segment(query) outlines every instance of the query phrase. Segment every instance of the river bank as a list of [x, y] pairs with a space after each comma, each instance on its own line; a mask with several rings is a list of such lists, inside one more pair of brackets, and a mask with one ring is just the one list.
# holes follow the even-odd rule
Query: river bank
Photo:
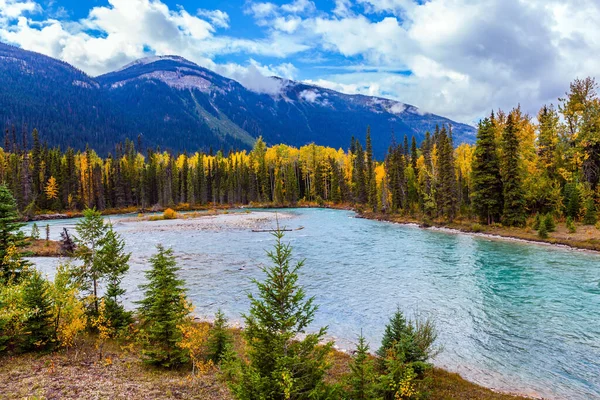
[[[0, 391], [5, 399], [42, 398], [55, 399], [105, 398], [120, 399], [140, 398], [167, 399], [232, 400], [233, 396], [216, 368], [209, 369], [205, 374], [192, 377], [190, 369], [166, 370], [151, 368], [143, 365], [139, 358], [138, 348], [111, 340], [103, 346], [101, 355], [95, 345], [95, 337], [87, 335], [73, 348], [43, 355], [35, 354], [27, 354], [0, 357]], [[509, 394], [499, 393], [464, 380], [457, 374], [436, 368], [430, 372], [429, 400], [458, 399], [503, 400], [520, 400], [529, 398]], [[333, 350], [330, 361], [331, 367], [326, 378], [328, 382], [342, 382], [344, 376], [350, 372], [349, 365], [350, 355]], [[242, 343], [239, 329], [232, 329], [236, 347], [241, 349]]]
[[[417, 225], [423, 228], [436, 228], [447, 229], [463, 233], [483, 235], [554, 245], [566, 246], [572, 248], [600, 252], [600, 230], [592, 225], [576, 224], [577, 229], [576, 233], [569, 232], [564, 221], [556, 221], [556, 232], [550, 232], [547, 238], [540, 238], [535, 230], [528, 227], [505, 227], [499, 224], [489, 225], [480, 224], [476, 220], [460, 217], [451, 222], [440, 220], [429, 220], [425, 224], [422, 218], [398, 214], [376, 213], [358, 208], [349, 203], [340, 204], [309, 202], [300, 202], [292, 206], [277, 205], [270, 203], [255, 203], [247, 205], [219, 205], [191, 206], [187, 203], [171, 207], [178, 212], [199, 212], [190, 217], [201, 217], [209, 215], [215, 215], [235, 209], [245, 209], [249, 208], [260, 209], [311, 208], [322, 208], [355, 211], [359, 217], [369, 219], [396, 223]], [[154, 207], [150, 209], [141, 209], [134, 207], [102, 210], [103, 215], [131, 214], [132, 216], [142, 216], [146, 219], [151, 219], [150, 214], [163, 212], [167, 207]], [[32, 218], [31, 221], [77, 218], [82, 216], [82, 212], [65, 212], [67, 213], [40, 214]]]

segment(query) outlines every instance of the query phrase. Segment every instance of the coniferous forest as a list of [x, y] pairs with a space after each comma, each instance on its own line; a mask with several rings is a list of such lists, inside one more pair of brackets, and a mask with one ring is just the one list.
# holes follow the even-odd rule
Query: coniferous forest
[[26, 217], [41, 212], [75, 211], [94, 207], [100, 210], [135, 207], [141, 210], [178, 205], [188, 206], [261, 204], [292, 206], [300, 203], [317, 204], [351, 204], [380, 213], [397, 213], [430, 220], [439, 219], [450, 221], [457, 217], [478, 218], [485, 224], [501, 223], [507, 226], [522, 226], [529, 215], [546, 214], [594, 223], [600, 192], [600, 101], [595, 80], [589, 78], [574, 81], [564, 98], [559, 99], [558, 106], [544, 105], [536, 116], [527, 115], [518, 107], [508, 111], [494, 111], [479, 123], [476, 145], [454, 145], [451, 126], [441, 126], [427, 133], [421, 144], [405, 136], [393, 139], [384, 160], [374, 160], [370, 132], [367, 127], [365, 138], [353, 138], [346, 151], [312, 144], [297, 148], [284, 145], [267, 146], [260, 138], [251, 151], [175, 154], [155, 149], [144, 149], [143, 143], [130, 141], [118, 144], [113, 152], [103, 157], [90, 148], [82, 151], [49, 147], [37, 133], [11, 127], [5, 131], [4, 147], [0, 152], [0, 179], [15, 195], [19, 209]]

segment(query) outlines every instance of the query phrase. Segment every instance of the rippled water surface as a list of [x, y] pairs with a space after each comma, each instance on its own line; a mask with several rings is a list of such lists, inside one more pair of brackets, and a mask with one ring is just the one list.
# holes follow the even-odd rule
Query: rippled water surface
[[[460, 373], [466, 378], [489, 387], [551, 398], [585, 399], [600, 398], [600, 255], [548, 246], [442, 232], [355, 218], [353, 213], [339, 210], [300, 209], [281, 211], [289, 216], [280, 221], [289, 228], [304, 227], [285, 236], [294, 245], [294, 256], [307, 259], [299, 280], [320, 306], [313, 327], [326, 325], [340, 347], [350, 348], [362, 329], [374, 349], [378, 346], [385, 323], [397, 306], [407, 311], [431, 315], [436, 321], [444, 351], [436, 358], [436, 364]], [[233, 320], [238, 320], [249, 304], [246, 293], [254, 290], [250, 278], [263, 278], [258, 266], [268, 262], [265, 252], [274, 243], [270, 234], [250, 232], [252, 227], [273, 225], [271, 221], [247, 223], [248, 214], [230, 214], [210, 218], [212, 222], [199, 228], [184, 221], [139, 222], [112, 217], [115, 227], [127, 241], [127, 249], [133, 253], [131, 270], [124, 283], [128, 290], [127, 304], [141, 297], [137, 285], [143, 281], [143, 272], [156, 244], [161, 243], [174, 248], [198, 315], [209, 317], [220, 307]], [[39, 268], [51, 276], [58, 259], [36, 259]], [[62, 226], [72, 227], [74, 220], [50, 221], [52, 237], [57, 237]], [[250, 215], [254, 218], [271, 215], [257, 210]]]

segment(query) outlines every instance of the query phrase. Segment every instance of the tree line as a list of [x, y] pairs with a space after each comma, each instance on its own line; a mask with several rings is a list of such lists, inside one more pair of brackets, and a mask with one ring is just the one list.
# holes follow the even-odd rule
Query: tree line
[[130, 254], [124, 250], [124, 241], [95, 209], [85, 209], [83, 218], [76, 225], [75, 247], [71, 255], [81, 262], [80, 266], [60, 265], [53, 282], [48, 280], [14, 250], [24, 242], [15, 201], [6, 186], [0, 186], [0, 252], [11, 255], [0, 259], [0, 356], [31, 352], [48, 352], [76, 348], [84, 335], [93, 333], [99, 360], [103, 361], [103, 347], [110, 340], [140, 349], [141, 361], [157, 368], [190, 368], [193, 379], [213, 368], [217, 370], [236, 399], [417, 399], [426, 392], [429, 381], [427, 373], [432, 367], [430, 360], [437, 352], [435, 326], [428, 320], [408, 321], [400, 310], [396, 311], [386, 327], [381, 346], [373, 357], [362, 333], [350, 364], [350, 372], [337, 382], [326, 381], [326, 373], [332, 366], [332, 342], [326, 340], [327, 327], [313, 332], [307, 331], [318, 309], [314, 296], [308, 299], [297, 275], [304, 262], [293, 262], [291, 246], [283, 241], [284, 233], [279, 228], [274, 232], [275, 246], [267, 253], [272, 265], [263, 267], [264, 281], [255, 281], [255, 294], [249, 294], [250, 309], [243, 317], [245, 326], [242, 336], [244, 341], [236, 346], [226, 318], [219, 310], [212, 326], [195, 322], [192, 316], [193, 306], [186, 296], [185, 282], [179, 278], [177, 262], [172, 250], [159, 245], [145, 273], [146, 282], [140, 286], [144, 294], [134, 310], [126, 310], [121, 301], [125, 292], [120, 281], [128, 271]]
[[117, 145], [114, 152], [102, 158], [90, 147], [84, 151], [62, 150], [41, 143], [38, 133], [34, 129], [31, 140], [25, 130], [19, 140], [14, 128], [6, 131], [4, 148], [0, 152], [0, 181], [6, 184], [15, 195], [19, 210], [26, 215], [47, 211], [81, 210], [94, 207], [100, 210], [133, 207], [144, 210], [156, 207], [256, 204], [293, 205], [300, 203], [319, 204], [348, 204], [382, 213], [398, 213], [426, 220], [452, 220], [456, 218], [477, 218], [485, 224], [501, 223], [508, 226], [522, 226], [531, 215], [539, 214], [594, 224], [600, 197], [600, 103], [594, 78], [574, 80], [558, 107], [544, 105], [534, 119], [517, 107], [507, 112], [499, 110], [480, 121], [475, 145], [466, 144], [454, 145], [451, 125], [438, 127], [419, 144], [405, 136], [399, 143], [393, 139], [385, 159], [374, 160], [370, 132], [367, 128], [365, 143], [353, 137], [346, 151], [312, 144], [298, 148], [285, 145], [268, 146], [259, 138], [250, 152], [175, 154], [154, 148], [142, 155], [131, 140]]

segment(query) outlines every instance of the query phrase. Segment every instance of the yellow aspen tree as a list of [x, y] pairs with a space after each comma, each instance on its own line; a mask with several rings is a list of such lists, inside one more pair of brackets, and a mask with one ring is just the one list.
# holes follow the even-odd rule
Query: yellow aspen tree
[[51, 176], [48, 180], [48, 181], [45, 188], [46, 197], [50, 200], [56, 199], [58, 196], [58, 191], [59, 189], [58, 184], [54, 176]]

